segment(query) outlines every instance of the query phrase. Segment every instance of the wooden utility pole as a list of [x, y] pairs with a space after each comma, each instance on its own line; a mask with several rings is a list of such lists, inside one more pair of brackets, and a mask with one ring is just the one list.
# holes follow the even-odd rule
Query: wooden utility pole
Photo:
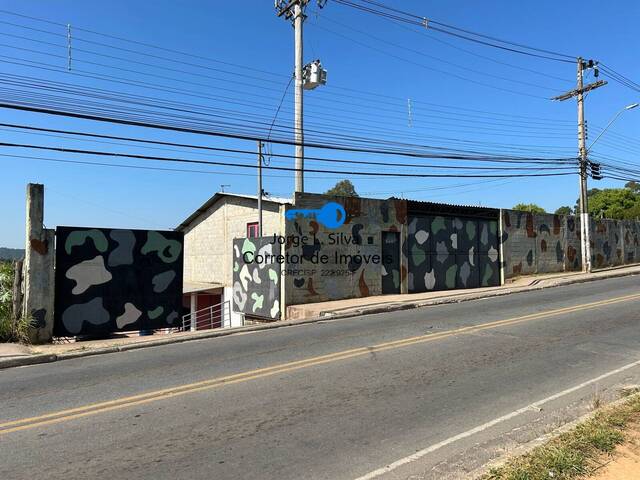
[[581, 240], [581, 250], [582, 268], [583, 272], [591, 272], [590, 220], [589, 222], [587, 190], [588, 166], [584, 112], [584, 94], [599, 87], [606, 85], [606, 81], [599, 80], [585, 86], [583, 84], [583, 71], [590, 68], [595, 68], [597, 73], [597, 63], [592, 60], [585, 62], [581, 57], [577, 57], [577, 85], [576, 89], [553, 98], [553, 100], [563, 101], [575, 97], [577, 98], [578, 116], [578, 135], [579, 157], [579, 198], [580, 218]]

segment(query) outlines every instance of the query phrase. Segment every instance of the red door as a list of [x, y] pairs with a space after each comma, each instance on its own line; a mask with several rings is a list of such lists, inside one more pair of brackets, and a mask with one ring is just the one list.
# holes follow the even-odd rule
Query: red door
[[199, 330], [215, 328], [219, 328], [222, 326], [221, 295], [219, 294], [198, 293], [197, 295], [196, 308], [197, 313], [195, 321], [196, 321], [196, 329]]

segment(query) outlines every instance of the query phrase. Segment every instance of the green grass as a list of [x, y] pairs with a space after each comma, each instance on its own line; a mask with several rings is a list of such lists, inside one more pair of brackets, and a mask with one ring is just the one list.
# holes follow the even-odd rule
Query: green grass
[[634, 393], [624, 403], [597, 413], [590, 419], [544, 445], [537, 447], [528, 454], [512, 459], [504, 465], [490, 470], [483, 480], [569, 480], [588, 475], [598, 466], [597, 460], [600, 456], [612, 453], [616, 446], [624, 441], [624, 431], [630, 421], [640, 419], [640, 395]]

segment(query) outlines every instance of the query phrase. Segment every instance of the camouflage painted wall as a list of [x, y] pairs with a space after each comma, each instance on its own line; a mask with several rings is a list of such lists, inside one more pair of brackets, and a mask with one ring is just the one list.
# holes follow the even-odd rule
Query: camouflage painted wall
[[623, 239], [622, 225], [622, 221], [605, 219], [597, 220], [591, 219], [591, 244], [592, 248], [591, 257], [592, 268], [600, 268], [620, 265], [624, 263], [622, 239]]
[[[521, 275], [569, 271], [579, 271], [581, 267], [580, 240], [580, 219], [573, 216], [564, 216], [548, 214], [535, 214], [510, 210], [502, 210], [502, 235], [505, 275], [507, 279]], [[593, 268], [602, 268], [640, 262], [640, 252], [638, 248], [638, 233], [640, 226], [639, 222], [606, 219], [598, 220], [591, 219], [591, 234], [592, 264]]]
[[[346, 212], [346, 222], [336, 229], [328, 228], [314, 218], [300, 216], [286, 222], [285, 232], [289, 240], [285, 247], [285, 252], [302, 257], [304, 261], [287, 264], [284, 279], [286, 283], [286, 305], [290, 305], [383, 294], [382, 277], [385, 273], [392, 284], [406, 294], [407, 287], [406, 228], [407, 218], [405, 201], [396, 199], [384, 200], [348, 197], [333, 197], [307, 193], [295, 195], [295, 206], [287, 206], [287, 209], [319, 209], [328, 202], [336, 202], [342, 205]], [[384, 231], [400, 233], [400, 268], [392, 268], [371, 260], [373, 256], [382, 254], [382, 235]], [[326, 255], [329, 260], [327, 264], [315, 265], [305, 261], [317, 253]], [[368, 258], [370, 262], [336, 261], [336, 255], [361, 256]], [[297, 238], [309, 236], [309, 244], [295, 246], [290, 236]]]
[[640, 222], [628, 220], [622, 221], [622, 243], [624, 263], [626, 264], [635, 263], [640, 263]]
[[57, 227], [56, 233], [55, 313], [54, 336], [66, 336], [161, 328], [179, 325], [182, 311], [183, 245], [183, 233], [171, 231], [126, 230], [73, 227]]
[[469, 288], [500, 285], [500, 271], [498, 241], [498, 222], [461, 217], [427, 216], [409, 217], [407, 245], [408, 249], [408, 293], [459, 288]]
[[233, 310], [246, 315], [276, 320], [280, 318], [280, 297], [281, 265], [273, 256], [281, 255], [281, 247], [279, 243], [273, 243], [273, 236], [257, 238], [241, 238], [233, 240]]

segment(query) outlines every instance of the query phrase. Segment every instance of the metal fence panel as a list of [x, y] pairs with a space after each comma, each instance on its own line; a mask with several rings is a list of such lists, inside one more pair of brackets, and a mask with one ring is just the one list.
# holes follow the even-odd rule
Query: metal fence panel
[[183, 233], [174, 231], [132, 230], [77, 227], [57, 227], [56, 232], [56, 254], [54, 336], [71, 336], [91, 334], [104, 334], [116, 331], [146, 330], [179, 326], [182, 312], [183, 254]]

